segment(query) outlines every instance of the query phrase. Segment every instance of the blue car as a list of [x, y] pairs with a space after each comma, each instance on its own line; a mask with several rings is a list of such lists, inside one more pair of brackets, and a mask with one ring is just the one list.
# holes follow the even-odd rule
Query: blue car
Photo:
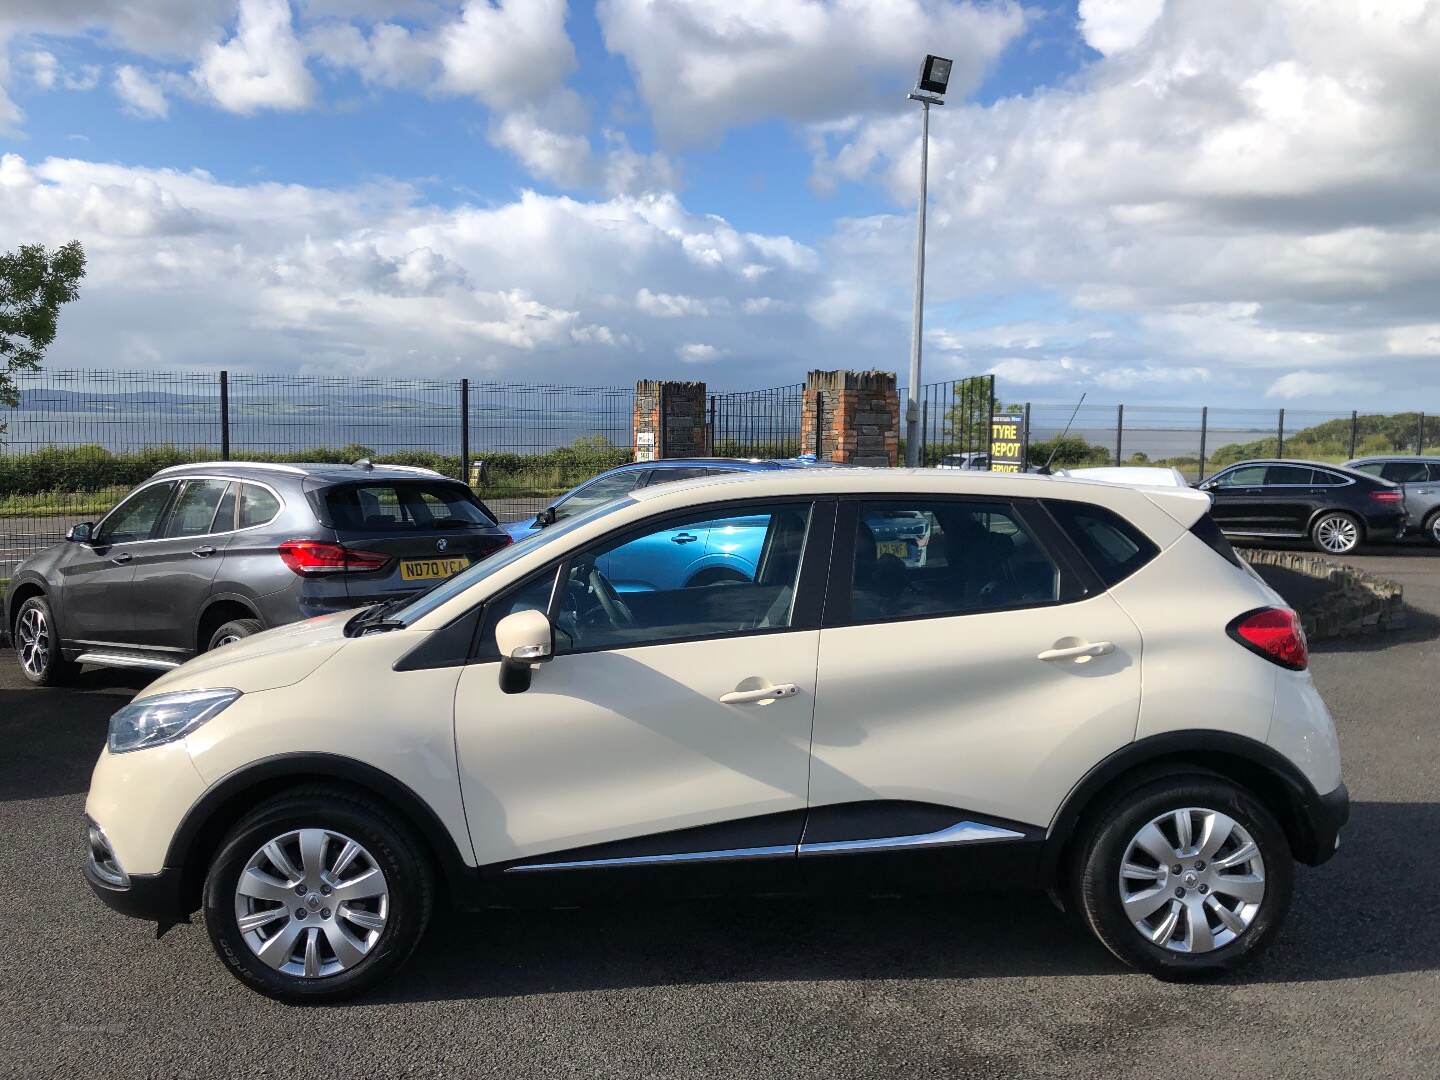
[[[681, 528], [647, 536], [644, 540], [618, 548], [602, 560], [599, 569], [621, 592], [663, 590], [753, 580], [769, 517], [741, 517], [721, 522], [709, 522], [702, 528]], [[737, 473], [826, 466], [804, 457], [784, 460], [755, 460], [724, 458], [682, 458], [630, 463], [607, 471], [571, 490], [537, 515], [501, 526], [516, 540], [641, 487], [702, 477]]]

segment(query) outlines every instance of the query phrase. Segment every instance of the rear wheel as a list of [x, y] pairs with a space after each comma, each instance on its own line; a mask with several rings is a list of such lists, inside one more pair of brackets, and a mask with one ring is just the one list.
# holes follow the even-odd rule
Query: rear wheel
[[1199, 775], [1162, 779], [1121, 797], [1098, 815], [1081, 850], [1075, 888], [1076, 909], [1102, 943], [1125, 963], [1165, 978], [1186, 978], [1231, 969], [1263, 949], [1276, 934], [1289, 907], [1293, 880], [1293, 859], [1285, 833], [1272, 814], [1246, 791], [1220, 779]]
[[1351, 514], [1339, 511], [1332, 511], [1321, 514], [1312, 525], [1311, 540], [1315, 548], [1323, 553], [1335, 555], [1349, 554], [1357, 548], [1363, 538], [1363, 529], [1358, 519]]
[[387, 812], [355, 792], [331, 788], [307, 788], [277, 797], [259, 806], [232, 829], [209, 868], [204, 891], [204, 922], [216, 952], [239, 980], [265, 995], [292, 1002], [333, 1000], [364, 992], [395, 971], [410, 956], [425, 929], [434, 900], [430, 868], [406, 829]]
[[212, 635], [207, 648], [207, 652], [261, 632], [264, 628], [262, 623], [254, 619], [245, 618], [230, 621], [217, 628]]
[[701, 587], [725, 583], [745, 583], [751, 580], [742, 573], [728, 568], [710, 568], [699, 572], [687, 583], [687, 587]]
[[65, 659], [61, 650], [59, 634], [51, 609], [45, 596], [33, 596], [24, 602], [17, 613], [14, 636], [15, 646], [22, 673], [29, 683], [39, 686], [62, 685], [72, 680], [79, 670], [79, 665]]

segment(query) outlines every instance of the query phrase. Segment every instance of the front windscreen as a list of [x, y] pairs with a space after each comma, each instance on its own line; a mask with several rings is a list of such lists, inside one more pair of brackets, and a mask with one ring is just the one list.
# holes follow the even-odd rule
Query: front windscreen
[[633, 504], [634, 499], [624, 498], [609, 501], [573, 517], [569, 517], [504, 548], [421, 594], [391, 616], [393, 620], [404, 625], [410, 625], [516, 560], [543, 546], [555, 541], [597, 519]]

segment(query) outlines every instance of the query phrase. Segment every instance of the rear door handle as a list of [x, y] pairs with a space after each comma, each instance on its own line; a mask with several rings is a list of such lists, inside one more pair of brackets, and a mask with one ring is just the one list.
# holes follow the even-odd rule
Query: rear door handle
[[755, 703], [768, 700], [794, 696], [799, 693], [799, 688], [794, 684], [787, 683], [769, 686], [751, 690], [738, 690], [725, 693], [718, 699], [722, 703], [731, 705]]
[[124, 564], [129, 563], [133, 558], [133, 554], [126, 552], [122, 552], [111, 557], [111, 561], [117, 564]]
[[198, 557], [207, 557], [216, 553], [216, 548], [207, 545], [192, 550], [192, 554]]
[[1037, 655], [1037, 659], [1044, 661], [1049, 661], [1097, 657], [1115, 652], [1115, 645], [1108, 641], [1103, 641], [1066, 647], [1046, 649]]

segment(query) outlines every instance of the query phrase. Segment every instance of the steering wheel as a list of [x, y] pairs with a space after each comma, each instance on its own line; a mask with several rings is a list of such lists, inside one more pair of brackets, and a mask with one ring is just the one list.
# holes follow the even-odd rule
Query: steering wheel
[[637, 625], [634, 615], [608, 580], [598, 569], [592, 567], [587, 579], [590, 587], [597, 601], [614, 628], [619, 629], [634, 629]]

